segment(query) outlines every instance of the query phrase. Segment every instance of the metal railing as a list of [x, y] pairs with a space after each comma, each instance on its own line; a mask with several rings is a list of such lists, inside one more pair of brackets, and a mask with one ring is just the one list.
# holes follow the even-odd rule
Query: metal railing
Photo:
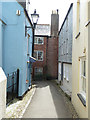
[[16, 70], [18, 71], [13, 72], [9, 74], [8, 73], [7, 80], [7, 99], [6, 104], [10, 103], [14, 98], [18, 97], [18, 90], [19, 76], [19, 69]]

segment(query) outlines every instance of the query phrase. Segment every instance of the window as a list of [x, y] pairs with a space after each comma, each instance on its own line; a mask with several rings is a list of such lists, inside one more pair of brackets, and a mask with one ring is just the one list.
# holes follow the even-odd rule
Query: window
[[43, 61], [43, 51], [34, 51], [34, 57], [37, 59], [35, 60], [42, 61]]
[[63, 67], [64, 67], [63, 71], [64, 69], [63, 74], [64, 72], [64, 80], [66, 77], [66, 67], [64, 63]]
[[69, 69], [67, 65], [66, 70], [66, 80], [69, 81]]
[[80, 61], [80, 68], [81, 66], [80, 71], [80, 92], [86, 100], [86, 59], [84, 58], [83, 57]]
[[37, 74], [42, 75], [43, 73], [43, 68], [41, 67], [37, 67], [39, 68], [35, 67], [35, 71], [34, 69], [35, 75], [39, 75]]
[[61, 74], [61, 63], [59, 63], [58, 69], [60, 76]]
[[35, 37], [34, 45], [35, 44], [41, 45], [44, 44], [44, 38], [42, 37]]

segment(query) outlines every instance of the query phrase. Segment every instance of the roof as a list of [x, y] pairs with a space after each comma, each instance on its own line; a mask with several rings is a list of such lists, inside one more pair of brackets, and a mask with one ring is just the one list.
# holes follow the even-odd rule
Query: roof
[[37, 24], [36, 27], [35, 31], [35, 35], [46, 36], [50, 36], [50, 25], [48, 24]]
[[58, 34], [60, 34], [61, 31], [66, 20], [71, 9], [73, 5], [73, 3], [71, 3], [71, 4], [68, 11], [62, 24], [60, 30]]
[[26, 0], [17, 0], [17, 2], [19, 2], [23, 7], [24, 8], [26, 9]]

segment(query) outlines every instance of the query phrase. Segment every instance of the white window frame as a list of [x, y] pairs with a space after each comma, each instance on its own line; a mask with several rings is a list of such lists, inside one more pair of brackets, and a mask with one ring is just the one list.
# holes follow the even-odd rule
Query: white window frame
[[[35, 41], [34, 41], [34, 44], [37, 44], [37, 45], [43, 45], [44, 44], [44, 37], [35, 37]], [[40, 43], [38, 42], [40, 38], [42, 40], [42, 43]], [[35, 41], [37, 41], [36, 43]], [[36, 40], [36, 39], [38, 39]]]
[[[36, 60], [39, 61], [43, 61], [44, 52], [39, 50], [37, 50], [33, 51], [37, 53], [37, 55]], [[41, 52], [42, 52], [42, 60], [39, 60], [38, 57], [38, 53]]]
[[[86, 76], [84, 76], [82, 75], [82, 63], [84, 61], [86, 62], [86, 57], [82, 57], [82, 58], [80, 58], [80, 93], [86, 101], [86, 92], [83, 90], [82, 86], [83, 86], [83, 81], [82, 81], [82, 78], [86, 79]], [[85, 67], [87, 67], [85, 66]], [[87, 72], [85, 71], [85, 72]], [[85, 89], [87, 89], [85, 88]], [[85, 68], [86, 69], [86, 68]], [[85, 83], [86, 84], [86, 83]]]
[[65, 80], [66, 78], [66, 67], [64, 63], [63, 68], [63, 74], [64, 72], [63, 77]]
[[61, 76], [61, 63], [59, 63], [58, 66], [58, 71]]
[[66, 70], [66, 80], [69, 81], [69, 69], [67, 65]]

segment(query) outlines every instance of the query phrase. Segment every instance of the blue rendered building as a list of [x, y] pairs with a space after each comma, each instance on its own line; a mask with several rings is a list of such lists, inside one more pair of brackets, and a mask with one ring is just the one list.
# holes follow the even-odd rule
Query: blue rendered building
[[[31, 86], [31, 74], [32, 62], [34, 62], [34, 60], [32, 57], [32, 53], [33, 35], [33, 27], [30, 19], [26, 10], [15, 0], [12, 1], [14, 2], [0, 2], [0, 67], [2, 67], [7, 77], [7, 79], [9, 75], [14, 72], [18, 70], [16, 69], [19, 69], [19, 74], [18, 91], [18, 96], [21, 97], [23, 96], [26, 91], [27, 91], [29, 86]], [[7, 88], [11, 83], [7, 81]], [[27, 28], [24, 26], [31, 26], [31, 28]]]

